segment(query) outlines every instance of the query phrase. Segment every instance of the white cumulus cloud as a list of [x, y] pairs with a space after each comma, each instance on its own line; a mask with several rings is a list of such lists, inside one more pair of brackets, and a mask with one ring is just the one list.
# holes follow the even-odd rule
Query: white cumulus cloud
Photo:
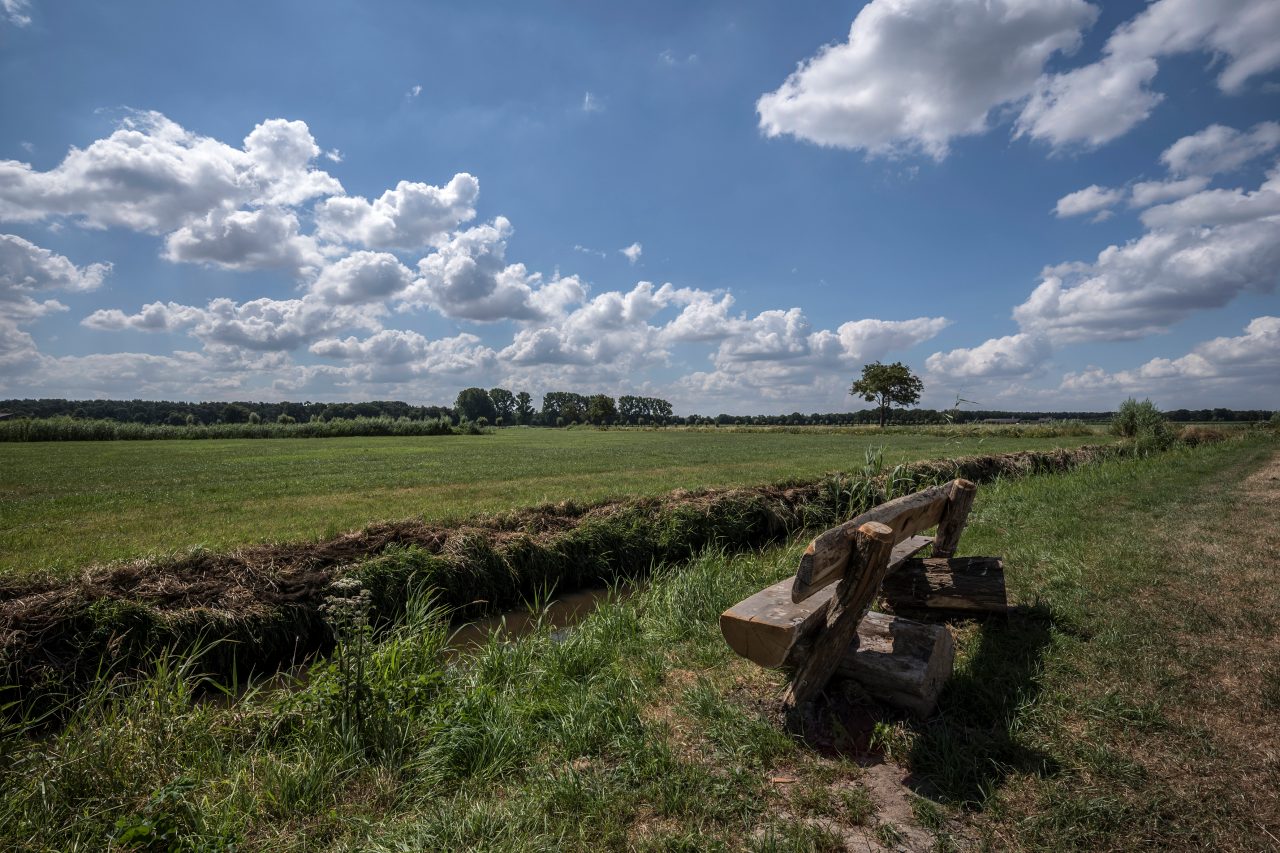
[[1102, 250], [1094, 261], [1061, 264], [1046, 268], [1041, 281], [1027, 300], [1013, 311], [1022, 331], [1046, 336], [1053, 342], [1133, 339], [1160, 332], [1198, 310], [1221, 307], [1245, 292], [1272, 293], [1280, 279], [1280, 173], [1273, 172], [1257, 191], [1210, 189], [1146, 210], [1141, 217], [1148, 230], [1138, 238]]
[[488, 322], [503, 320], [536, 320], [547, 316], [535, 300], [535, 288], [542, 284], [540, 275], [529, 272], [523, 264], [508, 264], [505, 259], [506, 242], [513, 230], [507, 218], [499, 217], [493, 223], [481, 225], [456, 233], [435, 252], [418, 261], [418, 277], [401, 297], [407, 305], [430, 307], [451, 318]]
[[1162, 153], [1161, 159], [1172, 173], [1182, 175], [1210, 176], [1234, 171], [1280, 147], [1280, 122], [1261, 122], [1247, 132], [1217, 124], [1211, 125], [1199, 132], [1179, 139]]
[[1001, 377], [1020, 377], [1035, 373], [1049, 357], [1051, 349], [1047, 340], [1036, 335], [1021, 333], [1009, 336], [990, 339], [973, 348], [959, 348], [946, 352], [933, 353], [926, 361], [926, 367], [932, 373], [955, 379], [985, 379]]
[[80, 268], [67, 258], [13, 234], [0, 234], [0, 301], [17, 294], [48, 290], [87, 291], [97, 289], [113, 266], [108, 263], [93, 263]]
[[1131, 188], [1129, 203], [1131, 207], [1141, 208], [1168, 201], [1179, 199], [1202, 190], [1209, 185], [1209, 178], [1204, 176], [1194, 176], [1183, 179], [1174, 179], [1163, 181], [1136, 182]]
[[29, 0], [0, 0], [0, 9], [12, 24], [19, 27], [26, 27], [32, 22], [29, 13], [30, 6]]
[[415, 331], [403, 330], [383, 330], [367, 338], [323, 339], [310, 345], [310, 352], [328, 358], [341, 360], [364, 368], [359, 374], [373, 382], [403, 382], [415, 377], [442, 373], [467, 376], [473, 382], [476, 374], [491, 371], [496, 365], [496, 354], [473, 334], [462, 334], [448, 338], [432, 340]]
[[413, 249], [425, 247], [475, 216], [475, 205], [479, 192], [479, 181], [470, 174], [458, 173], [442, 188], [418, 182], [400, 181], [394, 189], [386, 191], [373, 202], [359, 196], [339, 196], [326, 199], [316, 206], [317, 232], [324, 239], [336, 242], [356, 244], [379, 249]]
[[1097, 147], [1122, 135], [1147, 118], [1164, 96], [1152, 88], [1162, 57], [1198, 52], [1211, 53], [1218, 61], [1218, 88], [1228, 94], [1238, 93], [1249, 79], [1280, 66], [1280, 5], [1271, 0], [1156, 0], [1110, 35], [1098, 62], [1041, 78], [1018, 119], [1016, 133], [1044, 141], [1056, 148], [1075, 144]]
[[333, 306], [313, 296], [301, 299], [281, 300], [262, 298], [239, 303], [227, 298], [213, 299], [204, 308], [171, 302], [147, 304], [135, 314], [127, 314], [117, 309], [103, 309], [93, 312], [81, 322], [85, 327], [110, 331], [129, 329], [156, 332], [185, 331], [207, 344], [241, 348], [258, 352], [289, 351], [349, 328], [378, 329], [377, 310], [352, 306]]
[[413, 273], [392, 254], [366, 251], [358, 251], [326, 267], [321, 273], [311, 288], [312, 293], [331, 303], [344, 304], [380, 303], [396, 296], [409, 288], [413, 281]]
[[234, 270], [281, 269], [299, 276], [311, 273], [323, 264], [323, 258], [314, 238], [299, 233], [299, 220], [293, 212], [276, 206], [241, 211], [220, 207], [166, 235], [164, 257], [173, 262], [206, 263]]
[[1280, 317], [1262, 316], [1249, 321], [1241, 336], [1215, 338], [1200, 344], [1178, 358], [1154, 358], [1134, 369], [1111, 372], [1094, 367], [1063, 376], [1062, 389], [1071, 392], [1111, 392], [1117, 394], [1158, 394], [1172, 398], [1180, 395], [1185, 398], [1208, 393], [1219, 399], [1228, 392], [1246, 392], [1254, 400], [1280, 392]]
[[58, 216], [69, 216], [89, 227], [120, 227], [160, 234], [220, 207], [238, 207], [244, 204], [296, 204], [315, 196], [343, 192], [339, 182], [308, 164], [319, 151], [304, 122], [273, 119], [256, 126], [239, 149], [186, 130], [157, 112], [134, 114], [124, 119], [118, 130], [83, 149], [73, 148], [56, 168], [43, 172], [15, 160], [0, 161], [0, 220], [31, 222]]
[[6, 374], [35, 365], [39, 357], [37, 345], [31, 335], [19, 327], [43, 316], [68, 309], [56, 299], [37, 300], [32, 295], [48, 291], [82, 292], [97, 289], [111, 269], [111, 264], [95, 263], [80, 267], [64, 256], [55, 253], [16, 235], [0, 234], [0, 374]]
[[986, 132], [993, 109], [1028, 96], [1052, 55], [1071, 52], [1079, 45], [1082, 30], [1093, 23], [1098, 10], [1081, 0], [874, 0], [860, 10], [845, 41], [825, 48], [799, 66], [776, 91], [763, 95], [757, 103], [761, 127], [769, 137], [787, 134], [822, 145], [863, 150], [874, 156], [921, 152], [938, 160], [946, 156], [953, 138]]
[[1116, 204], [1124, 198], [1125, 193], [1122, 189], [1105, 188], [1095, 184], [1062, 197], [1056, 202], [1055, 215], [1060, 218], [1075, 216], [1101, 211]]

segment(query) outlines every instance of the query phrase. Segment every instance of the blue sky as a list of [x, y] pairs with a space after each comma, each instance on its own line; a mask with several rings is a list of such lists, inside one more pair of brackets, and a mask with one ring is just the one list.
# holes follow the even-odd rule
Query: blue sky
[[1083, 0], [874, 0], [870, 4], [698, 3], [312, 3], [198, 4], [0, 0], [0, 396], [449, 401], [465, 386], [663, 395], [682, 413], [828, 411], [861, 407], [845, 393], [864, 362], [902, 359], [925, 378], [925, 405], [950, 406], [958, 395], [992, 409], [1110, 408], [1130, 394], [1167, 407], [1280, 407], [1280, 3], [1264, 0], [1087, 3]]

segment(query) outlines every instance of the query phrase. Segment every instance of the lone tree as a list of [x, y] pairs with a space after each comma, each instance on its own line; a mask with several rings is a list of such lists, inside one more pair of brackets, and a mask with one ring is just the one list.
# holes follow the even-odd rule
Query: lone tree
[[890, 405], [896, 404], [906, 406], [918, 403], [923, 386], [921, 380], [912, 373], [908, 367], [900, 362], [887, 365], [877, 362], [864, 366], [861, 378], [855, 380], [850, 389], [850, 394], [878, 404], [880, 415], [880, 427], [885, 426]]
[[493, 401], [489, 395], [483, 388], [471, 387], [460, 392], [455, 403], [455, 408], [460, 419], [475, 421], [482, 417], [492, 421], [497, 415]]

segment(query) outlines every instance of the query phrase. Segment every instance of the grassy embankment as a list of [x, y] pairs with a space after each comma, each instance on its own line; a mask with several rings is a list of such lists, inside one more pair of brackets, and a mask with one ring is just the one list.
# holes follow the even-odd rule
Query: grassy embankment
[[218, 551], [263, 541], [315, 541], [380, 520], [419, 516], [428, 521], [446, 521], [543, 503], [657, 495], [673, 489], [749, 485], [780, 480], [813, 480], [825, 472], [860, 465], [868, 445], [882, 446], [887, 464], [924, 458], [1078, 445], [1109, 440], [1097, 435], [1007, 437], [997, 433], [854, 435], [830, 433], [511, 429], [484, 436], [336, 438], [326, 440], [0, 443], [0, 576], [44, 572], [66, 575], [89, 563], [176, 553], [198, 545]]
[[[444, 621], [419, 605], [394, 637], [369, 649], [354, 629], [336, 663], [290, 693], [260, 691], [227, 703], [198, 702], [178, 662], [136, 691], [90, 702], [61, 734], [39, 741], [7, 740], [0, 771], [0, 843], [14, 849], [101, 849], [110, 840], [168, 834], [172, 849], [484, 849], [836, 849], [868, 840], [952, 847], [973, 842], [1001, 849], [1261, 849], [1280, 835], [1280, 743], [1269, 721], [1280, 707], [1280, 659], [1273, 640], [1280, 620], [1280, 485], [1274, 441], [1259, 437], [1139, 460], [1123, 460], [983, 487], [961, 552], [1003, 554], [1017, 612], [1004, 621], [959, 624], [957, 673], [930, 722], [906, 723], [842, 690], [829, 707], [846, 729], [821, 753], [782, 735], [770, 712], [781, 679], [731, 655], [719, 635], [715, 616], [738, 598], [792, 571], [799, 546], [728, 558], [712, 554], [660, 574], [644, 593], [593, 614], [562, 643], [545, 632], [449, 664]], [[898, 767], [911, 771], [920, 796], [894, 786]], [[357, 691], [348, 667], [358, 659], [365, 668]]]

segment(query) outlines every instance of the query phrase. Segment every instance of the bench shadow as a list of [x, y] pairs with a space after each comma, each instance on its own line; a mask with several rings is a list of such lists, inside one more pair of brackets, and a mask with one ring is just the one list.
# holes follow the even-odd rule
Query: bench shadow
[[[980, 806], [1014, 772], [1050, 776], [1061, 770], [1054, 758], [1032, 747], [1018, 732], [1019, 710], [1036, 700], [1041, 690], [1040, 678], [1043, 656], [1055, 629], [1071, 632], [1070, 626], [1057, 626], [1047, 605], [1018, 606], [1005, 615], [987, 617], [965, 641], [965, 657], [940, 695], [936, 709], [926, 721], [912, 719], [869, 698], [855, 683], [843, 679], [831, 682], [825, 695], [811, 706], [800, 728], [807, 745], [822, 753], [850, 758], [867, 766], [883, 762], [885, 752], [912, 769], [903, 783], [922, 796], [972, 808]], [[895, 738], [891, 730], [876, 724], [900, 720], [912, 735], [908, 738]]]

